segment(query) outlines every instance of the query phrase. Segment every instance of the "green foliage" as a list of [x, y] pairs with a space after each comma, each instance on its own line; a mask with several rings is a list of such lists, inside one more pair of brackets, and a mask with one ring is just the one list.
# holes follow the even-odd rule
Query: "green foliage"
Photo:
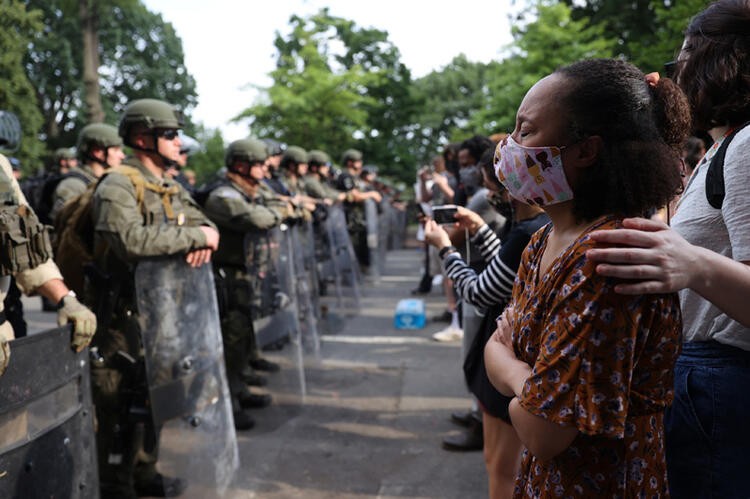
[[17, 115], [21, 123], [23, 135], [19, 150], [14, 153], [21, 161], [25, 172], [31, 172], [38, 163], [42, 152], [42, 145], [36, 137], [42, 125], [42, 115], [37, 106], [37, 97], [33, 86], [24, 70], [23, 59], [25, 48], [36, 33], [42, 29], [41, 14], [37, 11], [27, 9], [23, 1], [16, 0], [3, 0], [0, 4], [0, 109], [10, 111]]
[[411, 164], [410, 146], [402, 129], [413, 111], [415, 102], [412, 98], [410, 72], [400, 61], [400, 52], [387, 40], [387, 32], [357, 27], [353, 22], [332, 16], [324, 9], [309, 18], [290, 17], [291, 32], [285, 37], [277, 32], [275, 45], [278, 52], [277, 67], [271, 74], [274, 83], [270, 88], [262, 89], [261, 97], [254, 105], [240, 113], [236, 119], [249, 119], [251, 134], [261, 137], [269, 137], [309, 149], [326, 150], [334, 159], [347, 148], [356, 147], [365, 153], [365, 161], [378, 164], [384, 174], [404, 175], [403, 164]]
[[511, 131], [515, 125], [515, 113], [524, 95], [534, 83], [559, 67], [585, 58], [612, 57], [616, 46], [616, 41], [606, 36], [604, 26], [592, 23], [586, 18], [572, 19], [570, 8], [564, 4], [547, 0], [538, 2], [534, 8], [528, 10], [519, 17], [520, 24], [512, 28], [514, 43], [506, 49], [506, 58], [492, 67], [489, 79], [489, 98], [484, 106], [474, 116], [469, 124], [486, 134], [502, 131]]
[[419, 112], [415, 114], [411, 133], [414, 151], [420, 163], [426, 163], [444, 144], [465, 138], [476, 133], [472, 121], [475, 115], [485, 104], [489, 98], [489, 76], [493, 75], [498, 63], [494, 62], [486, 64], [469, 61], [464, 54], [459, 54], [446, 66], [414, 81], [414, 90], [423, 103]]
[[[89, 5], [97, 9], [99, 44], [101, 63], [99, 70], [101, 90], [106, 122], [117, 125], [121, 111], [130, 100], [145, 97], [159, 98], [171, 102], [189, 112], [198, 103], [194, 79], [185, 66], [182, 43], [171, 24], [164, 21], [162, 17], [149, 11], [140, 0], [100, 0]], [[29, 5], [40, 10], [43, 26], [38, 26], [24, 58], [26, 72], [33, 83], [44, 122], [40, 133], [49, 151], [75, 144], [78, 132], [85, 124], [82, 77], [83, 67], [82, 30], [78, 15], [77, 2], [69, 0], [26, 0]]]

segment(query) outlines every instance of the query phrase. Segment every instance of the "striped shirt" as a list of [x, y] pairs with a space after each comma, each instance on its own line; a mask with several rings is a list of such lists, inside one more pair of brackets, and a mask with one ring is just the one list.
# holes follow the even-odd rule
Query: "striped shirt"
[[515, 223], [502, 244], [499, 238], [487, 225], [483, 225], [472, 238], [472, 242], [478, 248], [487, 266], [479, 275], [455, 252], [447, 254], [442, 263], [447, 277], [453, 280], [458, 296], [474, 306], [486, 308], [505, 303], [509, 300], [522, 254], [532, 235], [550, 220], [545, 214], [540, 214], [535, 217]]

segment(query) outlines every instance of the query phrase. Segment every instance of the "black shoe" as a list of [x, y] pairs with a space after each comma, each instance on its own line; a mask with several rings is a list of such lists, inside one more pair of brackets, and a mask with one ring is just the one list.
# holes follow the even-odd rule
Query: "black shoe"
[[248, 430], [252, 429], [255, 425], [255, 421], [248, 411], [240, 410], [233, 412], [233, 416], [235, 429], [239, 431]]
[[250, 366], [255, 370], [263, 371], [268, 372], [279, 372], [280, 368], [279, 364], [270, 361], [264, 358], [258, 358], [250, 361]]
[[272, 398], [269, 394], [255, 394], [247, 392], [249, 393], [244, 393], [238, 396], [238, 401], [240, 406], [244, 409], [257, 408], [261, 408], [266, 407], [271, 404]]
[[455, 424], [466, 428], [470, 428], [474, 424], [476, 424], [476, 420], [474, 416], [472, 410], [467, 412], [455, 412], [451, 414], [450, 418], [451, 422]]
[[426, 289], [419, 287], [418, 288], [412, 289], [410, 293], [412, 294], [410, 295], [425, 295], [430, 293], [432, 289]]
[[459, 434], [445, 437], [442, 442], [443, 449], [451, 451], [481, 451], [483, 448], [483, 442], [482, 425], [475, 425], [475, 426]]
[[157, 473], [149, 480], [145, 482], [135, 484], [135, 488], [136, 492], [139, 497], [176, 497], [181, 495], [185, 490], [187, 486], [186, 482], [180, 478], [170, 477]]
[[248, 368], [241, 373], [241, 375], [246, 384], [253, 386], [258, 386], [258, 387], [267, 385], [267, 379], [263, 376], [254, 372], [249, 366]]

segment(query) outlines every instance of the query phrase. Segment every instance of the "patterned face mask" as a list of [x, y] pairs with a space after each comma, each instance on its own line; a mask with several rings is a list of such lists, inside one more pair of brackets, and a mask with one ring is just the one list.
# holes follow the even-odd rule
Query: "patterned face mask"
[[512, 137], [508, 137], [497, 146], [494, 157], [494, 164], [497, 178], [508, 190], [511, 196], [532, 205], [545, 206], [563, 202], [573, 199], [573, 192], [568, 183], [562, 165], [561, 152], [565, 147], [525, 147], [514, 141]]

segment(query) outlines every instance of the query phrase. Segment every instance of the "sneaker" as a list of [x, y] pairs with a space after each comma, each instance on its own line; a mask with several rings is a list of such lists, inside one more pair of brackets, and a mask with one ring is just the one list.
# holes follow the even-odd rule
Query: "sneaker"
[[444, 342], [460, 341], [463, 337], [463, 330], [459, 328], [448, 326], [448, 327], [432, 335], [432, 337], [435, 341]]

